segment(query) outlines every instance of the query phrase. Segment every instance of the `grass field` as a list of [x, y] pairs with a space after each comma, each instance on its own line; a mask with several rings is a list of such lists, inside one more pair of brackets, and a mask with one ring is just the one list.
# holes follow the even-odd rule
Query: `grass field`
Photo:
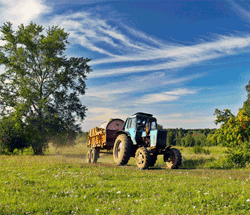
[[0, 214], [117, 214], [250, 214], [250, 168], [238, 169], [230, 169], [223, 160], [225, 148], [215, 147], [210, 148], [211, 154], [207, 155], [201, 154], [197, 155], [193, 154], [192, 148], [179, 148], [183, 156], [183, 164], [179, 170], [167, 170], [160, 155], [154, 168], [142, 171], [137, 169], [133, 157], [125, 167], [116, 167], [112, 160], [112, 154], [102, 154], [97, 164], [85, 164], [86, 145], [79, 144], [74, 147], [58, 150], [50, 147], [45, 156], [19, 155], [9, 156], [0, 156], [1, 165], [0, 170]]

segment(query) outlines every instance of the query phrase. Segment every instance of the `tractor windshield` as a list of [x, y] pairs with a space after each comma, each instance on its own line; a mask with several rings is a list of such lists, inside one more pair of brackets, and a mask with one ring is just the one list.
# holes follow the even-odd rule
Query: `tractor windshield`
[[137, 119], [137, 130], [145, 131], [146, 130], [146, 126], [149, 120], [149, 129], [152, 130], [156, 130], [157, 128], [157, 126], [156, 119], [152, 117], [153, 118], [139, 117]]

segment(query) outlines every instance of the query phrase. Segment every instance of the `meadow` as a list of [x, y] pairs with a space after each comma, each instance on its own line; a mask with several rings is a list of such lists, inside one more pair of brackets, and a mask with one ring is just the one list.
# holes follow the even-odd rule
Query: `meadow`
[[232, 168], [225, 163], [225, 148], [219, 147], [210, 147], [211, 154], [194, 154], [192, 148], [178, 147], [183, 156], [183, 165], [177, 170], [166, 169], [162, 156], [159, 156], [155, 166], [147, 170], [138, 170], [135, 164], [134, 158], [131, 158], [127, 166], [119, 167], [114, 165], [111, 153], [102, 153], [97, 164], [86, 164], [85, 157], [87, 149], [85, 144], [79, 144], [73, 147], [58, 149], [50, 147], [44, 156], [33, 156], [28, 150], [22, 155], [0, 156], [0, 214], [45, 214], [49, 215], [60, 214], [250, 214], [250, 168], [248, 164], [246, 168], [240, 169]]

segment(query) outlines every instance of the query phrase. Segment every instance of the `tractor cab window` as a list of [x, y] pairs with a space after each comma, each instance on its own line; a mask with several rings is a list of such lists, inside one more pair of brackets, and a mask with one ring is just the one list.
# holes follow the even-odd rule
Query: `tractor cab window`
[[135, 128], [136, 126], [136, 118], [132, 118], [131, 120], [131, 124], [130, 128]]
[[136, 124], [136, 118], [130, 118], [129, 120], [128, 118], [127, 127], [128, 128], [135, 128]]
[[152, 129], [150, 130], [156, 130], [157, 128], [157, 126], [156, 121], [152, 121], [151, 124], [150, 128]]
[[132, 119], [128, 119], [127, 122], [127, 126], [125, 127], [130, 128], [131, 120]]
[[137, 130], [144, 131], [146, 127], [147, 121], [145, 118], [137, 118]]

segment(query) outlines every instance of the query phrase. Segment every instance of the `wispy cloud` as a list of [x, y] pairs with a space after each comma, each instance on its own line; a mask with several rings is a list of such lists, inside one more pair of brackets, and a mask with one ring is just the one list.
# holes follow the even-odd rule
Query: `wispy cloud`
[[249, 11], [245, 9], [234, 1], [232, 0], [228, 0], [228, 1], [232, 6], [234, 10], [235, 10], [238, 15], [239, 13], [239, 16], [246, 20], [249, 24], [250, 22], [250, 13]]
[[[98, 99], [104, 99], [108, 101], [113, 101], [119, 99], [122, 94], [130, 95], [132, 99], [133, 94], [142, 93], [149, 93], [155, 90], [159, 90], [162, 87], [166, 88], [170, 85], [182, 84], [189, 81], [202, 77], [206, 74], [197, 74], [180, 77], [179, 78], [172, 76], [167, 75], [162, 72], [156, 72], [151, 74], [142, 76], [138, 76], [132, 75], [134, 76], [129, 77], [125, 80], [110, 83], [100, 86], [89, 87], [86, 94], [83, 98]], [[188, 91], [185, 89], [177, 89], [179, 90], [167, 92], [171, 95], [175, 95], [174, 94], [178, 96], [187, 94]]]
[[[184, 45], [175, 43], [171, 43], [167, 41], [161, 41], [129, 27], [115, 23], [117, 27], [114, 27], [114, 22], [111, 20], [106, 20], [99, 17], [90, 12], [83, 12], [79, 13], [70, 13], [57, 16], [53, 18], [53, 23], [60, 23], [70, 34], [70, 38], [76, 43], [88, 49], [103, 55], [98, 59], [94, 59], [89, 63], [93, 66], [102, 65], [113, 65], [111, 69], [97, 69], [88, 77], [93, 78], [109, 76], [115, 76], [123, 74], [128, 74], [149, 71], [171, 70], [186, 67], [210, 60], [238, 53], [250, 47], [250, 35], [239, 36], [233, 35], [222, 36], [218, 35], [215, 39], [208, 41], [204, 40], [194, 45]], [[119, 63], [127, 63], [128, 66], [119, 66]], [[117, 63], [116, 67], [114, 67], [114, 63]], [[138, 63], [134, 66], [134, 62]]]
[[186, 89], [175, 89], [177, 90], [163, 92], [159, 93], [145, 94], [142, 98], [138, 99], [138, 101], [136, 102], [142, 103], [149, 104], [162, 102], [178, 100], [181, 96], [184, 96], [190, 94], [195, 94], [196, 92], [197, 91]]

